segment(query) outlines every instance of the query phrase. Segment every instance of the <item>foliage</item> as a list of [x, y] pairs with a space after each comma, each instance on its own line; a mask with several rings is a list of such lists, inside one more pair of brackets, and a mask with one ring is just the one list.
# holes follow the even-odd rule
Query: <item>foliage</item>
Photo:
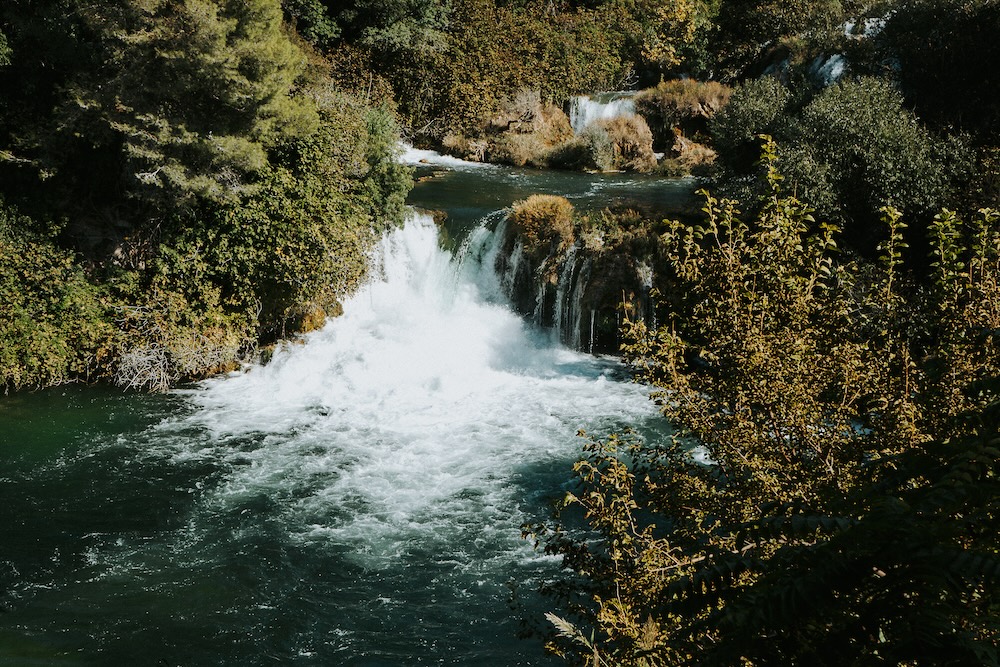
[[822, 42], [838, 31], [845, 20], [845, 3], [840, 0], [722, 0], [718, 11], [717, 28], [712, 40], [712, 48], [722, 80], [742, 77], [786, 38], [805, 39]]
[[[413, 44], [401, 45], [373, 38], [365, 30], [345, 31], [345, 41], [353, 48], [365, 48], [370, 60], [370, 68], [389, 78], [405, 121], [425, 140], [439, 141], [448, 135], [476, 138], [507, 101], [524, 89], [539, 90], [544, 101], [561, 100], [576, 92], [612, 88], [628, 77], [629, 65], [622, 57], [622, 35], [611, 28], [614, 18], [604, 12], [585, 10], [550, 13], [538, 5], [518, 6], [493, 0], [456, 0], [446, 6], [445, 19], [430, 21], [434, 26], [433, 48]], [[378, 19], [380, 2], [354, 11], [355, 20], [385, 27], [392, 19]], [[409, 3], [416, 12], [427, 18], [418, 8], [440, 3]]]
[[740, 180], [753, 171], [750, 159], [753, 138], [760, 133], [772, 134], [778, 141], [786, 175], [798, 195], [816, 207], [819, 215], [843, 226], [847, 240], [856, 248], [870, 255], [879, 240], [879, 208], [887, 202], [902, 210], [915, 222], [916, 239], [937, 207], [955, 205], [958, 190], [968, 178], [972, 156], [957, 138], [938, 139], [904, 106], [902, 97], [887, 81], [871, 78], [840, 82], [807, 99], [798, 99], [774, 78], [767, 77], [736, 88], [728, 106], [709, 122], [722, 163], [727, 169], [728, 187], [739, 186]]
[[160, 246], [148, 286], [123, 293], [118, 326], [123, 333], [115, 381], [127, 386], [161, 389], [179, 380], [231, 368], [261, 343], [295, 332], [307, 318], [338, 310], [337, 301], [356, 287], [366, 273], [368, 252], [381, 231], [402, 220], [404, 194], [409, 185], [409, 172], [395, 161], [395, 126], [386, 111], [370, 109], [351, 97], [331, 91], [315, 101], [323, 110], [320, 131], [280, 147], [280, 166], [274, 167], [256, 190], [244, 196], [236, 207], [207, 201], [197, 212], [180, 213], [165, 230], [169, 242]]
[[294, 26], [298, 34], [307, 40], [320, 47], [332, 46], [341, 33], [341, 27], [333, 18], [322, 0], [282, 0], [282, 7], [286, 15]]
[[625, 171], [648, 172], [656, 166], [656, 158], [653, 152], [653, 139], [651, 131], [643, 118], [636, 115], [601, 120], [592, 123], [578, 136], [553, 149], [548, 158], [550, 164], [560, 168], [606, 171]]
[[[458, 120], [458, 126], [472, 128], [479, 124], [477, 114], [494, 106], [523, 87], [538, 89], [545, 100], [563, 100], [573, 93], [611, 88], [625, 76], [626, 65], [620, 58], [615, 36], [597, 14], [585, 12], [547, 17], [534, 12], [516, 12], [505, 9], [490, 9], [489, 3], [470, 1], [466, 16], [471, 22], [455, 38], [448, 76], [457, 94], [443, 114], [448, 125]], [[470, 103], [478, 107], [477, 111], [467, 108]], [[471, 43], [475, 50], [467, 49]]]
[[897, 61], [902, 88], [908, 100], [922, 118], [936, 127], [968, 132], [979, 142], [994, 145], [1000, 144], [1000, 85], [997, 68], [992, 65], [1000, 60], [1000, 46], [995, 38], [1000, 25], [1000, 6], [988, 0], [903, 0], [887, 23], [882, 37], [886, 50]]
[[[522, 166], [528, 164], [539, 167], [546, 166], [548, 153], [557, 145], [574, 136], [568, 116], [555, 105], [543, 103], [540, 93], [536, 90], [523, 90], [504, 102], [499, 113], [490, 120], [485, 137], [478, 142], [483, 146], [483, 155], [473, 157], [488, 157], [490, 161]], [[459, 144], [455, 137], [447, 137], [445, 143], [452, 143]], [[471, 154], [468, 146], [464, 152]]]
[[824, 216], [851, 226], [849, 233], [862, 247], [873, 248], [873, 238], [865, 239], [863, 231], [871, 225], [880, 206], [889, 203], [903, 210], [913, 219], [924, 220], [935, 207], [951, 205], [955, 183], [963, 177], [969, 160], [958, 141], [937, 141], [903, 105], [902, 97], [886, 82], [872, 78], [838, 84], [826, 90], [805, 106], [788, 132], [792, 147], [786, 168], [788, 178], [795, 181], [801, 196], [814, 203]]
[[[410, 171], [397, 163], [398, 128], [390, 108], [369, 106], [372, 87], [354, 96], [337, 88], [332, 69], [285, 29], [278, 0], [188, 0], [177, 2], [134, 0], [99, 4], [63, 0], [16, 2], [0, 7], [0, 21], [14, 51], [10, 66], [0, 70], [5, 96], [0, 103], [0, 190], [44, 221], [59, 215], [67, 221], [39, 236], [37, 255], [72, 258], [57, 246], [70, 246], [83, 254], [100, 286], [105, 328], [69, 347], [74, 355], [99, 349], [91, 367], [57, 359], [10, 382], [41, 385], [74, 377], [111, 376], [120, 385], [159, 389], [181, 380], [233, 367], [258, 346], [337, 309], [336, 300], [354, 288], [364, 273], [371, 241], [386, 227], [401, 220]], [[31, 288], [19, 308], [43, 322], [60, 318], [55, 298]], [[56, 284], [87, 292], [80, 271], [68, 266]], [[57, 331], [38, 344], [56, 354], [62, 344]], [[14, 229], [12, 238], [26, 239], [27, 229]], [[12, 229], [23, 219], [11, 218]]]
[[727, 105], [731, 91], [729, 87], [714, 81], [700, 82], [690, 79], [679, 79], [667, 81], [662, 81], [655, 87], [640, 91], [635, 97], [636, 111], [645, 118], [653, 133], [655, 146], [669, 147], [673, 143], [675, 127], [680, 133], [690, 136], [707, 132], [707, 121]]
[[697, 14], [697, 3], [692, 0], [679, 0], [675, 2], [661, 4], [655, 8], [650, 35], [643, 47], [643, 56], [646, 61], [654, 64], [663, 69], [671, 68], [681, 63], [681, 48], [693, 42], [697, 28], [696, 20]]
[[[253, 318], [249, 313], [232, 311], [222, 300], [220, 290], [203, 277], [208, 270], [204, 258], [192, 253], [186, 255], [176, 252], [160, 259], [160, 272], [151, 285], [143, 285], [141, 291], [124, 279], [115, 284], [117, 298], [114, 309], [115, 349], [108, 363], [113, 383], [124, 388], [164, 392], [179, 381], [196, 379], [237, 368], [256, 347]], [[170, 273], [166, 267], [169, 262], [175, 262]]]
[[727, 105], [714, 115], [709, 124], [714, 146], [719, 152], [721, 161], [734, 173], [741, 173], [750, 170], [759, 156], [759, 134], [779, 137], [793, 104], [793, 94], [776, 77], [766, 76], [758, 79], [753, 79], [734, 87]]
[[[73, 179], [95, 149], [114, 164], [122, 185], [133, 196], [154, 200], [163, 195], [175, 202], [193, 196], [230, 201], [251, 185], [267, 161], [266, 147], [278, 138], [308, 133], [316, 127], [316, 113], [308, 101], [290, 96], [305, 64], [304, 54], [291, 43], [282, 29], [278, 0], [254, 0], [242, 3], [202, 0], [177, 3], [132, 1], [114, 4], [70, 3], [70, 15], [57, 20], [77, 24], [66, 34], [53, 34], [68, 27], [42, 21], [39, 38], [56, 41], [59, 47], [80, 56], [81, 64], [67, 63], [55, 90], [55, 109], [35, 119], [34, 142], [17, 146], [17, 154], [31, 161], [39, 172], [74, 189]], [[32, 64], [18, 60], [7, 74], [15, 84], [11, 103], [17, 103], [37, 79]], [[87, 136], [92, 147], [74, 145], [73, 137]], [[53, 6], [48, 16], [56, 16], [58, 8]], [[44, 131], [55, 124], [57, 132]]]
[[718, 14], [719, 0], [685, 0], [681, 2], [665, 2], [661, 0], [608, 0], [604, 2], [593, 3], [597, 12], [608, 17], [613, 30], [623, 36], [622, 48], [623, 58], [641, 72], [650, 72], [655, 76], [683, 71], [693, 63], [701, 64], [706, 56], [708, 36], [713, 31], [713, 23]]
[[103, 294], [87, 278], [70, 253], [57, 247], [51, 239], [32, 231], [36, 224], [0, 202], [0, 385], [5, 391], [64, 383], [78, 377], [95, 378], [100, 375], [102, 361], [110, 352], [108, 342], [112, 331]]
[[348, 0], [344, 2], [324, 2], [336, 23], [347, 38], [385, 52], [397, 52], [409, 54], [418, 54], [444, 49], [445, 38], [443, 32], [449, 25], [451, 7], [449, 1], [435, 0]]
[[575, 239], [574, 224], [574, 210], [572, 204], [562, 196], [536, 194], [513, 204], [511, 208], [510, 218], [515, 230], [524, 243], [524, 250], [530, 256], [542, 258], [548, 255], [553, 247], [565, 249], [571, 246]]
[[6, 37], [2, 31], [0, 31], [0, 67], [10, 64], [10, 58], [11, 52]]
[[570, 582], [569, 618], [560, 617], [551, 648], [585, 664], [653, 665], [700, 664], [971, 664], [970, 656], [996, 663], [996, 584], [1000, 568], [996, 508], [997, 424], [996, 393], [984, 380], [1000, 376], [1000, 349], [995, 343], [1000, 303], [1000, 228], [996, 212], [986, 211], [967, 228], [951, 212], [940, 215], [933, 231], [933, 285], [923, 290], [909, 286], [901, 271], [904, 240], [900, 212], [884, 209], [887, 239], [875, 264], [845, 264], [838, 259], [834, 227], [816, 224], [809, 209], [781, 191], [774, 144], [767, 144], [765, 165], [772, 194], [753, 225], [741, 221], [733, 203], [708, 197], [703, 225], [670, 224], [662, 239], [672, 280], [659, 327], [632, 319], [624, 353], [642, 379], [659, 387], [655, 397], [676, 432], [666, 443], [645, 443], [625, 435], [591, 443], [577, 469], [581, 485], [567, 496], [564, 517], [581, 511], [590, 533], [571, 532], [565, 525], [535, 526], [532, 532], [585, 582]]

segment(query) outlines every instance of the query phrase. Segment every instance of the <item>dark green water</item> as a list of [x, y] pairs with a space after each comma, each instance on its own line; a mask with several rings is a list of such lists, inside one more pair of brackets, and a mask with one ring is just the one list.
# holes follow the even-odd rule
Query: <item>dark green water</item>
[[[520, 538], [520, 523], [547, 516], [549, 503], [562, 493], [581, 445], [574, 434], [581, 427], [600, 432], [632, 423], [655, 433], [661, 424], [642, 387], [627, 384], [615, 362], [564, 350], [501, 305], [490, 291], [490, 270], [441, 248], [435, 225], [419, 217], [384, 242], [382, 277], [345, 304], [346, 314], [298, 345], [287, 346], [269, 366], [159, 396], [129, 395], [113, 389], [71, 387], [0, 398], [0, 665], [551, 665], [537, 641], [517, 639], [520, 617], [539, 619], [546, 605], [533, 590], [558, 564], [535, 553]], [[416, 187], [412, 199], [417, 206], [448, 210], [452, 250], [482, 216], [534, 191], [569, 193], [582, 206], [596, 206], [619, 195], [680, 196], [684, 188], [676, 183], [625, 179], [610, 187], [590, 177], [486, 169], [446, 173]], [[512, 614], [509, 582], [517, 582], [520, 608]], [[488, 232], [477, 241], [489, 249]]]

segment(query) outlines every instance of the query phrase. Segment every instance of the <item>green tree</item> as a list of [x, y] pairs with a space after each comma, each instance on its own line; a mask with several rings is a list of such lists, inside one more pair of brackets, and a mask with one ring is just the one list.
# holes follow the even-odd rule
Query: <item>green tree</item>
[[822, 215], [843, 224], [850, 239], [862, 248], [871, 250], [879, 239], [873, 229], [880, 206], [889, 203], [901, 209], [913, 220], [926, 221], [937, 207], [953, 205], [958, 182], [966, 176], [970, 157], [957, 140], [937, 140], [915, 116], [904, 108], [903, 97], [886, 81], [867, 78], [838, 84], [824, 91], [802, 109], [789, 129], [785, 175], [797, 185], [800, 196], [814, 204]]
[[[107, 297], [106, 314], [114, 329], [102, 329], [100, 373], [125, 386], [160, 389], [176, 381], [230, 368], [262, 342], [318, 323], [364, 275], [368, 248], [382, 230], [401, 219], [403, 199], [410, 184], [409, 170], [396, 162], [399, 131], [390, 112], [337, 89], [324, 63], [283, 27], [279, 0], [124, 0], [114, 3], [85, 3], [78, 0], [16, 0], [0, 7], [0, 24], [11, 41], [13, 59], [0, 73], [5, 95], [0, 101], [0, 190], [39, 220], [66, 220], [44, 232], [47, 251], [70, 262], [59, 284], [88, 285]], [[13, 384], [45, 384], [91, 371], [72, 367], [61, 375], [27, 367]], [[42, 319], [55, 317], [56, 301], [29, 288], [22, 310]], [[89, 349], [58, 326], [41, 348]], [[69, 245], [86, 257], [91, 272], [71, 271], [73, 255], [55, 248]], [[87, 279], [101, 280], [99, 291]]]
[[970, 176], [973, 155], [959, 138], [934, 136], [914, 114], [905, 108], [902, 95], [888, 81], [868, 77], [842, 82], [812, 95], [794, 93], [770, 76], [738, 86], [728, 104], [709, 123], [725, 172], [722, 179], [723, 187], [747, 202], [754, 196], [753, 164], [754, 137], [764, 132], [777, 138], [784, 171], [793, 191], [816, 208], [818, 215], [841, 226], [848, 244], [872, 257], [883, 232], [879, 224], [880, 208], [887, 203], [901, 209], [914, 224], [911, 241], [920, 240], [935, 210], [943, 206], [956, 207], [958, 194]]
[[697, 226], [671, 222], [661, 241], [670, 279], [659, 326], [631, 320], [624, 354], [641, 378], [659, 388], [654, 397], [676, 432], [664, 443], [619, 436], [591, 443], [577, 469], [581, 485], [565, 498], [564, 518], [581, 512], [587, 531], [573, 532], [567, 525], [535, 527], [535, 535], [583, 580], [571, 580], [567, 618], [556, 617], [552, 648], [585, 663], [635, 665], [720, 664], [967, 664], [972, 655], [995, 665], [997, 632], [998, 518], [991, 499], [996, 494], [996, 392], [984, 380], [1000, 376], [996, 310], [1000, 303], [1000, 233], [995, 212], [984, 211], [966, 236], [952, 213], [940, 216], [934, 233], [932, 286], [910, 287], [902, 271], [903, 227], [898, 210], [884, 209], [887, 239], [876, 263], [845, 264], [837, 254], [834, 227], [817, 225], [808, 208], [782, 192], [773, 143], [767, 145], [765, 165], [772, 194], [752, 225], [741, 221], [733, 203], [708, 198], [705, 221]]
[[143, 206], [176, 205], [199, 197], [233, 201], [241, 191], [251, 187], [268, 160], [268, 148], [283, 137], [305, 135], [317, 128], [316, 108], [307, 98], [292, 95], [304, 71], [305, 55], [291, 43], [282, 27], [278, 0], [154, 2], [84, 3], [73, 0], [50, 0], [29, 5], [20, 0], [3, 6], [3, 18], [11, 23], [13, 39], [28, 52], [38, 48], [50, 65], [42, 68], [36, 58], [16, 58], [3, 73], [6, 95], [0, 115], [4, 132], [0, 139], [9, 157], [4, 167], [31, 192], [44, 192], [80, 226], [68, 229], [80, 238], [118, 235], [133, 222], [121, 217], [151, 218], [151, 210], [136, 211]]

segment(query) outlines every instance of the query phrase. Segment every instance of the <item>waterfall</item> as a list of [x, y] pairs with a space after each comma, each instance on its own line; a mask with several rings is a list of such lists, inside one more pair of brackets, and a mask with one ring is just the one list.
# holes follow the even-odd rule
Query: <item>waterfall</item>
[[571, 322], [571, 313], [573, 306], [571, 296], [574, 292], [574, 282], [578, 248], [575, 244], [566, 252], [557, 280], [553, 310], [553, 318], [552, 327], [560, 341], [568, 344], [576, 350], [577, 345], [572, 344], [574, 336], [572, 330], [567, 330], [566, 325]]
[[[583, 349], [582, 340], [582, 320], [584, 295], [589, 282], [593, 259], [587, 256], [574, 280], [574, 287], [567, 304], [570, 317], [570, 337], [565, 342], [574, 349]], [[588, 341], [588, 351], [593, 354], [593, 311], [591, 308], [591, 320], [590, 337]]]
[[[506, 224], [493, 231], [485, 224], [473, 232], [454, 257], [438, 245], [436, 227], [429, 215], [413, 214], [404, 227], [386, 236], [378, 251], [377, 268], [369, 285], [344, 303], [345, 314], [305, 337], [306, 344], [280, 347], [268, 365], [236, 377], [210, 381], [194, 396], [213, 442], [225, 443], [239, 433], [274, 434], [272, 444], [254, 454], [255, 467], [237, 470], [217, 501], [252, 487], [281, 495], [304, 483], [295, 503], [284, 509], [289, 530], [306, 542], [319, 541], [351, 546], [352, 557], [374, 568], [393, 562], [408, 539], [447, 550], [465, 527], [486, 513], [510, 513], [518, 504], [514, 488], [503, 482], [517, 461], [550, 455], [551, 447], [575, 449], [572, 437], [585, 414], [590, 423], [624, 415], [647, 416], [655, 411], [641, 386], [605, 383], [608, 362], [563, 348], [496, 299], [519, 269], [517, 260], [509, 262], [507, 275], [493, 271]], [[576, 273], [568, 263], [557, 311], [579, 319], [570, 306]], [[515, 532], [500, 539], [504, 549], [524, 552]], [[348, 513], [329, 505], [334, 499], [351, 499]]]
[[617, 93], [610, 96], [574, 96], [570, 103], [570, 122], [575, 134], [580, 134], [590, 124], [599, 120], [606, 120], [635, 113], [635, 105], [631, 94]]
[[[524, 255], [521, 239], [506, 224], [502, 224], [494, 241], [497, 245], [492, 255], [499, 275], [498, 290], [511, 305], [534, 325], [550, 331], [553, 339], [573, 349], [591, 353], [616, 351], [621, 324], [622, 294], [627, 292], [631, 317], [648, 318], [655, 324], [655, 310], [650, 296], [654, 282], [654, 269], [649, 259], [640, 259], [623, 254], [613, 256], [594, 254], [580, 241], [566, 249], [552, 247], [548, 256], [541, 260]], [[589, 321], [584, 320], [589, 312]]]

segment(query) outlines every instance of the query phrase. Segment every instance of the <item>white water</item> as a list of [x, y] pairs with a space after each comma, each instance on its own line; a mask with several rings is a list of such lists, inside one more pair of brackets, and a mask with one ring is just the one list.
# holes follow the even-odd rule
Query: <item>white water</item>
[[452, 169], [489, 169], [495, 167], [488, 163], [473, 162], [442, 154], [431, 150], [419, 149], [405, 143], [400, 146], [400, 162], [411, 166], [426, 165], [437, 166]]
[[570, 122], [575, 134], [579, 134], [585, 130], [587, 126], [599, 120], [608, 120], [618, 117], [635, 114], [635, 104], [631, 96], [618, 96], [604, 101], [587, 96], [576, 96], [571, 99], [570, 114]]
[[[600, 431], [657, 419], [646, 388], [618, 379], [618, 364], [565, 349], [537, 331], [495, 299], [501, 291], [493, 274], [494, 234], [484, 227], [474, 231], [460, 261], [439, 248], [434, 224], [428, 216], [415, 215], [381, 244], [379, 276], [345, 304], [345, 313], [299, 343], [280, 348], [269, 365], [206, 384], [190, 396], [200, 407], [182, 427], [208, 431], [210, 446], [180, 452], [176, 456], [240, 459], [210, 501], [223, 507], [239, 505], [242, 496], [262, 493], [284, 499], [285, 525], [293, 539], [335, 545], [365, 567], [386, 567], [412, 551], [439, 550], [461, 567], [474, 567], [476, 559], [519, 559], [532, 556], [519, 537], [519, 525], [528, 518], [521, 508], [525, 493], [557, 494], [559, 489], [524, 489], [524, 470], [541, 465], [567, 473], [583, 442], [575, 434], [579, 428]], [[251, 449], [235, 445], [250, 437], [263, 444]]]

